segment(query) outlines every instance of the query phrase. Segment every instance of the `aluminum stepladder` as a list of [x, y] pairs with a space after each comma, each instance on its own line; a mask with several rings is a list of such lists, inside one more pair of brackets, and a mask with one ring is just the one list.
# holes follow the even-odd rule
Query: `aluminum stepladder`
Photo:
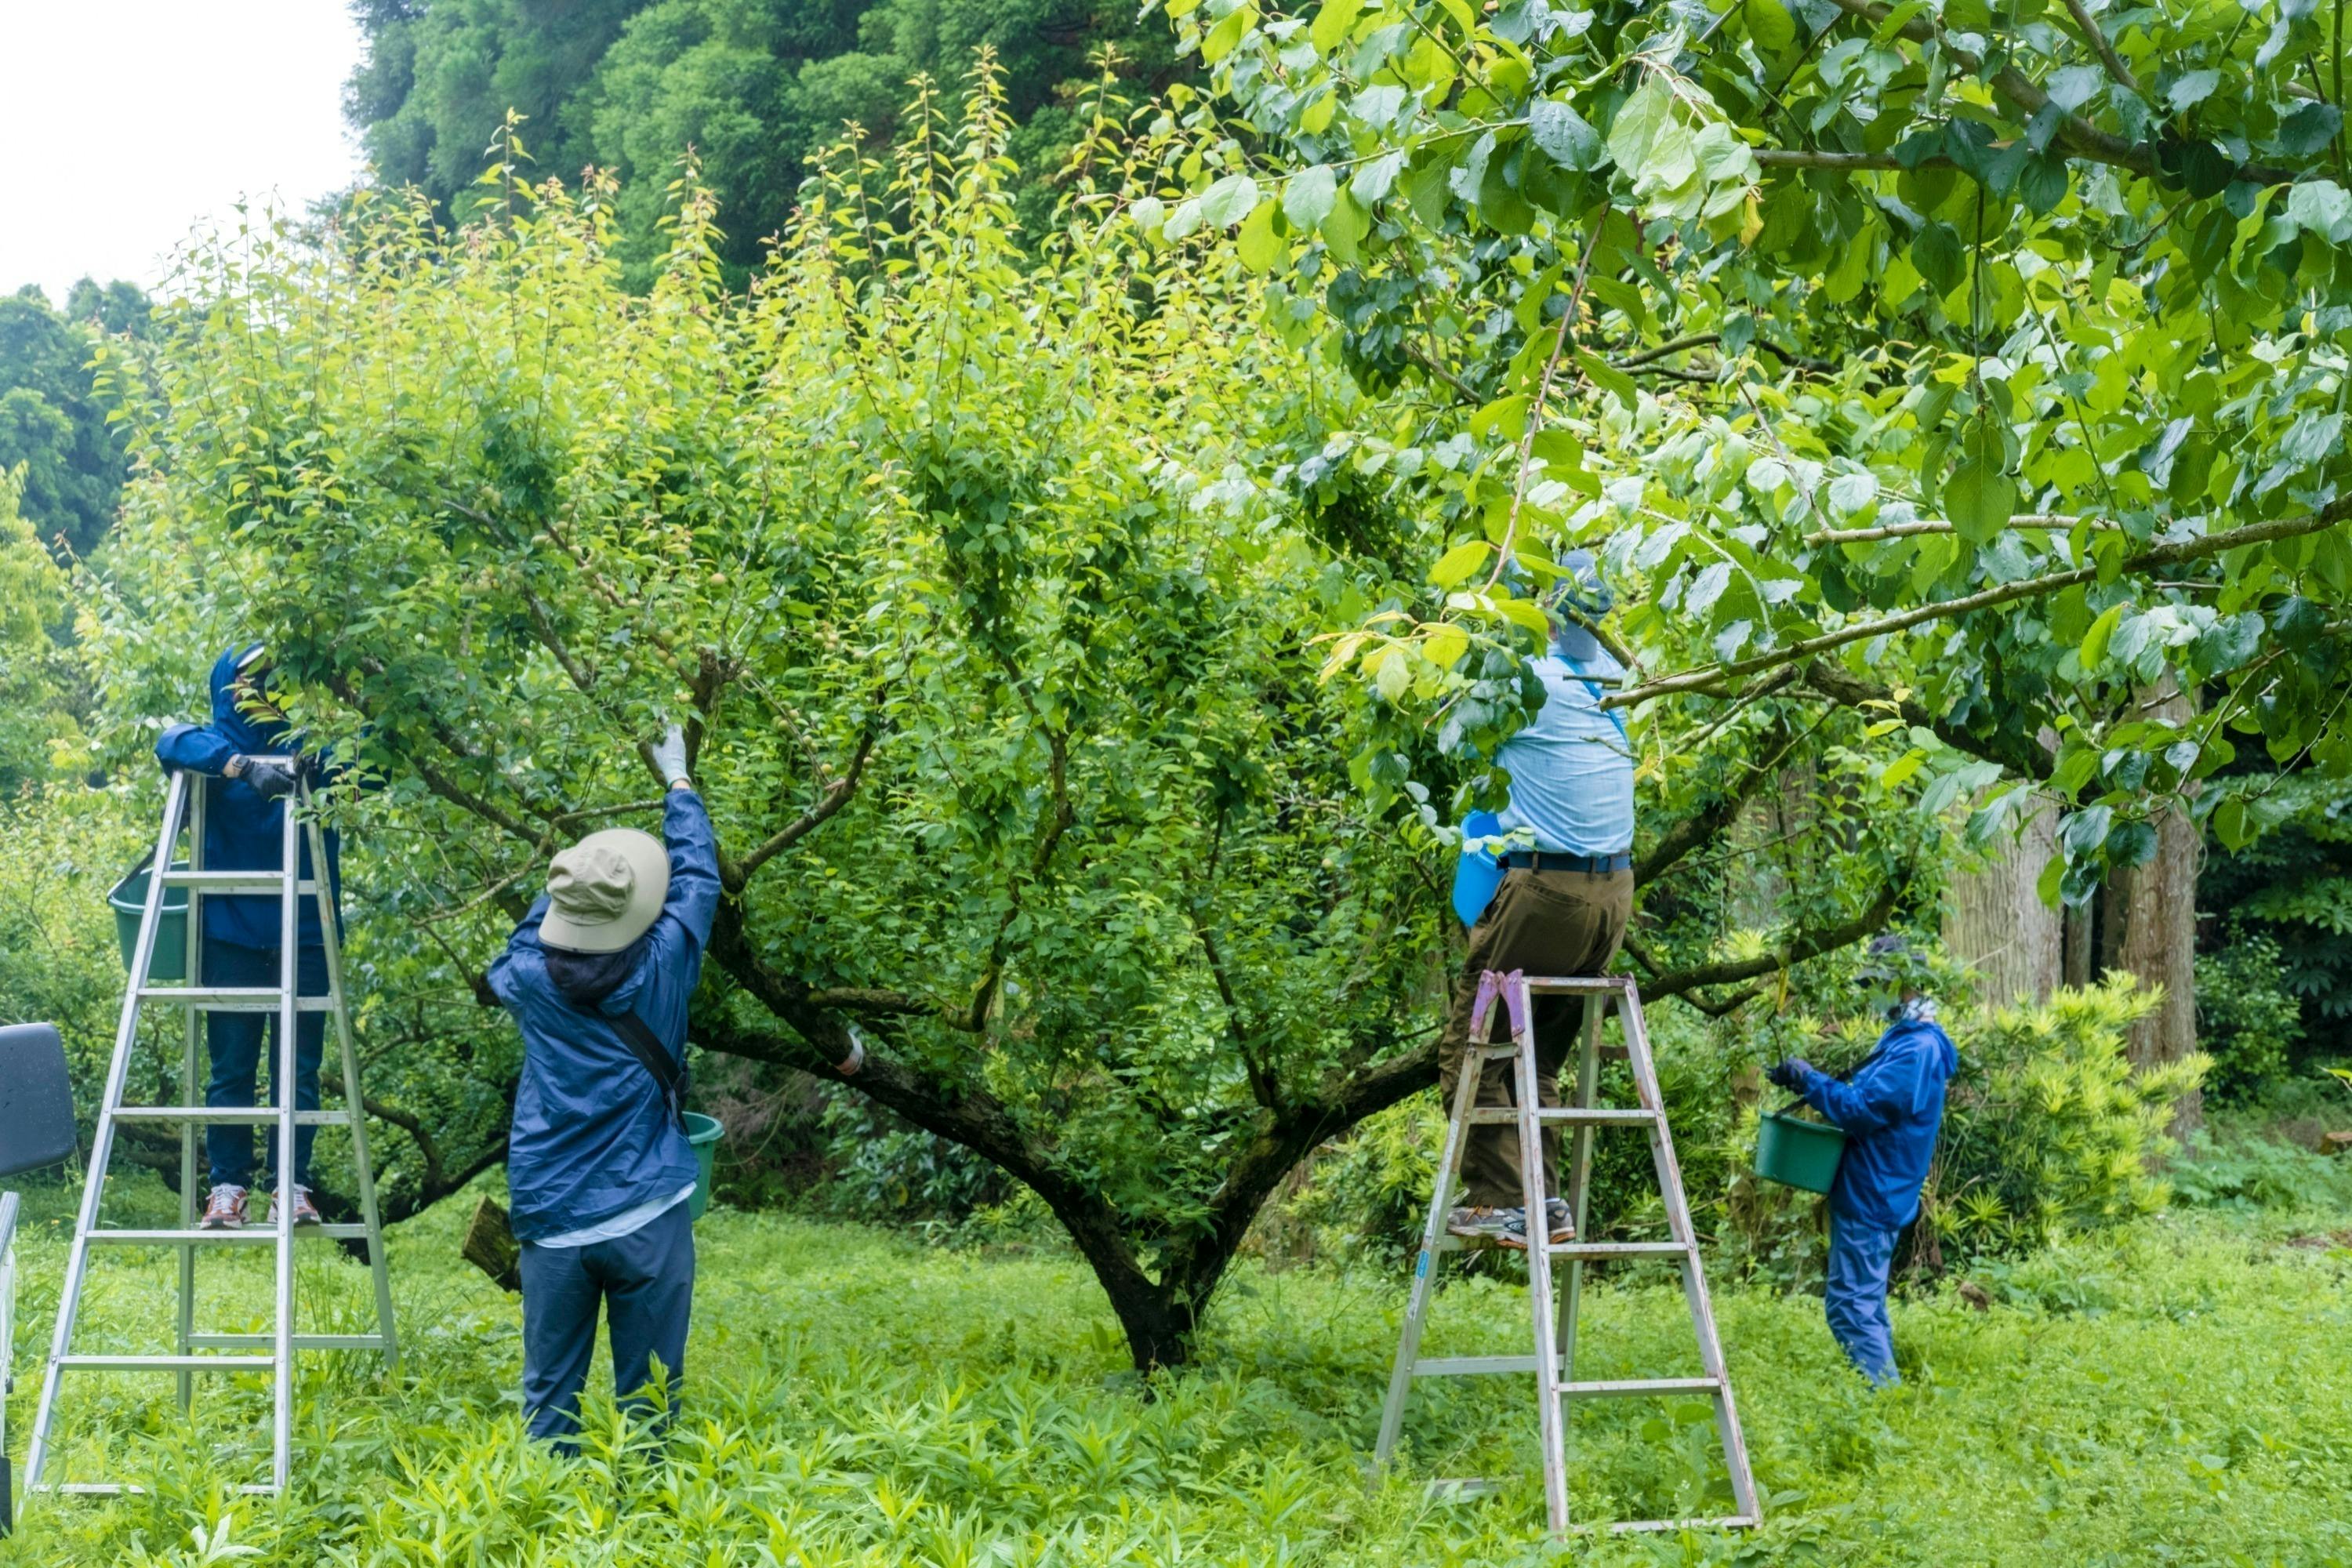
[[[352, 1034], [323, 838], [306, 782], [288, 799], [278, 870], [209, 870], [202, 868], [206, 789], [184, 771], [172, 772], [121, 1014], [99, 1116], [27, 1459], [25, 1490], [105, 1495], [142, 1489], [119, 1482], [43, 1483], [61, 1380], [66, 1370], [173, 1371], [183, 1409], [189, 1408], [197, 1373], [268, 1370], [273, 1376], [273, 1458], [270, 1481], [240, 1486], [243, 1493], [282, 1494], [289, 1479], [294, 1352], [312, 1349], [377, 1349], [396, 1371], [397, 1342], [373, 1172], [367, 1150], [357, 1056]], [[279, 1203], [277, 1224], [230, 1230], [199, 1230], [197, 1128], [211, 1123], [261, 1125], [273, 1130], [280, 1180], [291, 1182], [298, 1125], [347, 1127], [354, 1156], [361, 1223], [294, 1226], [291, 1202]], [[176, 1248], [180, 1268], [174, 1354], [75, 1354], [70, 1349], [92, 1246], [141, 1246]], [[178, 1229], [110, 1229], [99, 1225], [104, 1188], [118, 1125], [146, 1121], [180, 1123], [182, 1224]], [[367, 1334], [300, 1334], [294, 1331], [294, 1243], [298, 1237], [365, 1241], [379, 1325]], [[203, 897], [264, 892], [278, 895], [281, 935], [279, 984], [272, 987], [217, 987], [200, 984]], [[209, 1108], [201, 1103], [197, 1068], [203, 1015], [213, 1010], [276, 1013], [278, 1023], [271, 1079], [278, 1107]], [[275, 1245], [274, 1319], [268, 1333], [198, 1332], [194, 1323], [196, 1249], [214, 1245]], [[123, 1101], [143, 1005], [184, 1009], [184, 1047], [178, 1105], [131, 1106]], [[345, 1110], [297, 1111], [294, 1089], [298, 1012], [330, 1012], [339, 1049]], [[167, 886], [188, 889], [184, 982], [175, 986], [151, 983]], [[318, 900], [329, 989], [326, 996], [299, 995], [299, 900]], [[173, 868], [173, 848], [184, 826], [192, 842], [188, 869]], [[299, 847], [306, 842], [316, 877], [301, 879]]]
[[[1760, 1512], [1634, 984], [1625, 976], [1540, 978], [1490, 971], [1482, 975], [1474, 1007], [1471, 1040], [1455, 1092], [1381, 1426], [1372, 1472], [1377, 1479], [1393, 1457], [1412, 1382], [1427, 1375], [1535, 1373], [1549, 1522], [1554, 1537], [1570, 1530], [1566, 1454], [1567, 1401], [1580, 1398], [1703, 1394], [1710, 1397], [1738, 1512], [1718, 1518], [1611, 1522], [1611, 1531], [1749, 1527], [1760, 1522]], [[1568, 1201], [1575, 1222], [1573, 1240], [1528, 1248], [1534, 1354], [1423, 1358], [1418, 1352], [1434, 1289], [1437, 1256], [1469, 1246], [1445, 1229], [1470, 1125], [1516, 1122], [1522, 1152], [1526, 1212], [1533, 1217], [1545, 1212], [1539, 1133], [1546, 1123], [1570, 1128]], [[1677, 1258], [1703, 1373], [1696, 1377], [1578, 1382], [1573, 1374], [1584, 1261], [1647, 1256]], [[1666, 1241], [1596, 1243], [1585, 1240], [1593, 1132], [1612, 1125], [1646, 1129], [1672, 1239]], [[1561, 1108], [1539, 1107], [1532, 999], [1538, 994], [1580, 994], [1587, 997], [1573, 1100]], [[1639, 1105], [1628, 1108], [1595, 1106], [1602, 1012], [1615, 1001]], [[1507, 1058], [1515, 1063], [1514, 1106], [1476, 1108], [1476, 1083], [1486, 1063]], [[1489, 1019], [1497, 1000], [1507, 1008], [1513, 1040], [1507, 1047], [1487, 1047]], [[1554, 1302], [1553, 1260], [1567, 1263], [1565, 1289]], [[1433, 1489], [1492, 1489], [1494, 1482], [1433, 1482]], [[1546, 1226], [1530, 1224], [1531, 1237], [1543, 1236]]]

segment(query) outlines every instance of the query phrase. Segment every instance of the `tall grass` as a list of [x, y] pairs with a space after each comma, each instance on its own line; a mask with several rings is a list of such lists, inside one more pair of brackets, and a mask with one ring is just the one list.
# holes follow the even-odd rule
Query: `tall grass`
[[[266, 1468], [267, 1386], [257, 1377], [209, 1382], [185, 1424], [163, 1377], [76, 1373], [65, 1464], [88, 1475], [100, 1455], [154, 1489], [121, 1502], [37, 1502], [0, 1563], [132, 1568], [191, 1563], [860, 1565], [1495, 1564], [1561, 1561], [1541, 1537], [1531, 1398], [1522, 1379], [1435, 1379], [1414, 1397], [1406, 1474], [1369, 1491], [1361, 1482], [1402, 1299], [1399, 1275], [1247, 1268], [1210, 1322], [1197, 1369], [1141, 1388], [1091, 1278], [1072, 1259], [925, 1249], [899, 1235], [719, 1210], [700, 1226], [701, 1273], [686, 1393], [671, 1440], [658, 1447], [593, 1397], [583, 1458], [553, 1459], [520, 1436], [516, 1306], [457, 1261], [455, 1205], [399, 1229], [392, 1241], [406, 1360], [395, 1384], [343, 1352], [304, 1356], [294, 1496], [279, 1504], [231, 1493]], [[2331, 1565], [2351, 1564], [2352, 1255], [2297, 1217], [2169, 1215], [2006, 1268], [1981, 1312], [1949, 1290], [1897, 1306], [1906, 1388], [1874, 1397], [1841, 1363], [1811, 1300], [1740, 1289], [1719, 1293], [1721, 1323], [1770, 1521], [1753, 1535], [1601, 1539], [1576, 1546], [1576, 1562]], [[1720, 1467], [1702, 1405], [1612, 1402], [1575, 1413], [1573, 1501], [1583, 1519], [1719, 1507]], [[1691, 1369], [1676, 1293], [1663, 1277], [1633, 1274], [1591, 1292], [1579, 1373], [1601, 1378]], [[100, 1342], [158, 1348], [170, 1321], [168, 1264], [111, 1264], [100, 1275], [89, 1319]], [[1522, 1344], [1524, 1294], [1486, 1279], [1443, 1292], [1429, 1349], [1441, 1353]], [[36, 1364], [55, 1300], [67, 1192], [37, 1193], [20, 1368]], [[317, 1247], [300, 1274], [310, 1322], [362, 1324], [364, 1272]], [[207, 1320], [258, 1322], [266, 1256], [208, 1262]], [[1425, 1501], [1423, 1477], [1512, 1475], [1502, 1496], [1473, 1502]], [[117, 1197], [126, 1216], [163, 1197], [141, 1177]], [[20, 1375], [10, 1426], [26, 1430], [36, 1379]]]

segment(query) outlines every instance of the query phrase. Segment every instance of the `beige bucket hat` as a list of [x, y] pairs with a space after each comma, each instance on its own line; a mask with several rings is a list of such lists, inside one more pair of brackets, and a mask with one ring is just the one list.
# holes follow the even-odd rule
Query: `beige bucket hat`
[[544, 945], [583, 953], [613, 952], [626, 947], [651, 927], [664, 907], [670, 874], [669, 857], [662, 841], [646, 833], [626, 827], [595, 832], [551, 858], [547, 885], [550, 904], [540, 932]]

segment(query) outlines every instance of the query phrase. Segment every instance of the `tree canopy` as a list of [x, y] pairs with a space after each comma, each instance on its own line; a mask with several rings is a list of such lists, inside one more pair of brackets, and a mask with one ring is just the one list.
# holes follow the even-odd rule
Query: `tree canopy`
[[1231, 107], [1194, 106], [1201, 163], [1143, 217], [1169, 241], [1223, 226], [1272, 283], [1276, 323], [1342, 360], [1366, 389], [1418, 388], [1426, 423], [1359, 430], [1335, 445], [1396, 504], [1444, 520], [1427, 599], [1382, 613], [1331, 649], [1411, 719], [1444, 710], [1449, 741], [1475, 751], [1519, 718], [1465, 662], [1483, 640], [1524, 645], [1538, 626], [1505, 563], [1541, 575], [1558, 544], [1600, 544], [1623, 595], [1610, 629], [1640, 675], [1612, 700], [1667, 730], [1707, 733], [1733, 710], [1861, 703], [1886, 735], [1877, 775], [1938, 807], [1990, 789], [1973, 832], [1990, 837], [2037, 781], [2078, 803], [2061, 830], [2070, 899], [2154, 848], [2153, 814], [2188, 795], [2233, 845], [2256, 831], [2263, 807], [2240, 790], [2200, 787], [2250, 742], [2275, 759], [2345, 767], [2343, 605], [2352, 576], [2341, 431], [2352, 301], [2339, 20], [2309, 0], [2185, 7], [1748, 0], [1721, 6], [1330, 3], [1289, 16], [1245, 0], [1175, 0], [1167, 7]]

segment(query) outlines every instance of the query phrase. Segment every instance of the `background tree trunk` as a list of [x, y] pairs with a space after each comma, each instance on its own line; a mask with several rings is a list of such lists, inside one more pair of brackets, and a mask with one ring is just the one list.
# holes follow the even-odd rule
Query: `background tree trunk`
[[1943, 938], [1949, 953], [1970, 967], [1980, 1000], [1989, 1006], [2045, 1001], [2064, 977], [2063, 922], [2059, 911], [2043, 905], [2037, 889], [2042, 871], [2056, 850], [2056, 808], [2047, 798], [2037, 798], [2032, 815], [2024, 822], [2021, 837], [2005, 844], [2001, 854], [1979, 868], [1959, 872], [1948, 884], [1944, 905]]
[[[2179, 1060], [2196, 1049], [2194, 955], [2196, 923], [2195, 892], [2202, 854], [2202, 835], [2184, 810], [2173, 806], [2156, 818], [2157, 851], [2147, 863], [2118, 872], [2108, 882], [2102, 946], [2110, 967], [2125, 970], [2146, 984], [2164, 986], [2163, 1005], [2134, 1026], [2128, 1037], [2128, 1051], [2135, 1065], [2152, 1066]], [[2191, 711], [2187, 699], [2175, 691], [2153, 693], [2144, 700], [2148, 716], [2176, 723]], [[2171, 1130], [2178, 1137], [2201, 1124], [2201, 1094], [2190, 1093], [2179, 1102]]]

